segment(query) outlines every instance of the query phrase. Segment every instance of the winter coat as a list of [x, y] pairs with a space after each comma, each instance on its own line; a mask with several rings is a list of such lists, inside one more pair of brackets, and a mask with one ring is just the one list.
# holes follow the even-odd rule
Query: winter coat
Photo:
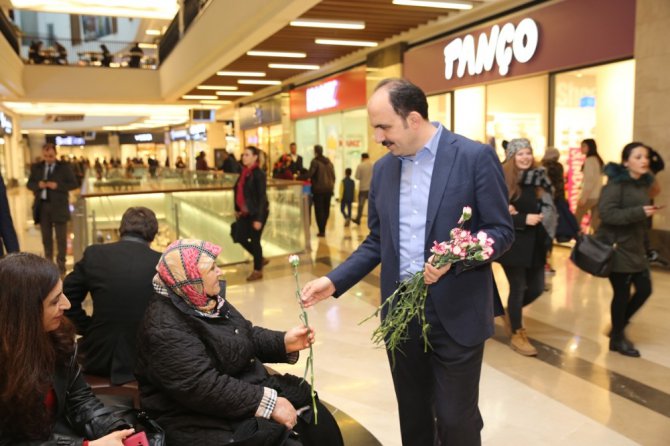
[[117, 430], [125, 429], [129, 427], [125, 421], [111, 414], [99, 415], [93, 418], [93, 412], [104, 407], [102, 403], [97, 399], [82, 376], [80, 367], [76, 360], [76, 348], [68, 364], [57, 367], [53, 382], [53, 386], [56, 396], [56, 405], [54, 413], [54, 427], [49, 439], [41, 440], [27, 440], [13, 437], [3, 432], [3, 427], [0, 421], [0, 446], [82, 446], [84, 439], [92, 440], [97, 439]]
[[318, 156], [312, 160], [308, 174], [308, 176], [311, 180], [312, 184], [312, 192], [315, 194], [328, 194], [332, 195], [334, 191], [335, 181], [335, 173], [333, 164], [326, 156]]
[[598, 205], [601, 220], [601, 224], [596, 233], [596, 238], [611, 244], [616, 243], [616, 249], [614, 253], [612, 269], [613, 272], [627, 273], [640, 272], [645, 270], [649, 267], [645, 247], [645, 239], [647, 228], [647, 217], [642, 206], [650, 204], [649, 190], [654, 180], [652, 174], [646, 174], [637, 179], [632, 178], [626, 168], [620, 164], [610, 163], [605, 167], [605, 173], [608, 177], [608, 183], [603, 189]]
[[199, 315], [172, 292], [168, 297], [156, 293], [150, 301], [140, 331], [136, 372], [139, 385], [142, 408], [164, 428], [169, 446], [196, 444], [200, 445], [225, 444], [234, 438], [234, 431], [250, 420], [264, 423], [263, 429], [276, 430], [281, 434], [287, 430], [276, 422], [254, 417], [266, 387], [277, 389], [279, 396], [284, 396], [297, 408], [311, 404], [310, 387], [300, 378], [289, 375], [270, 375], [261, 361], [278, 363], [289, 361], [284, 342], [284, 333], [253, 326], [227, 301], [221, 311], [223, 317], [212, 318]]
[[[269, 204], [267, 196], [267, 181], [265, 172], [259, 168], [254, 168], [245, 182], [243, 191], [245, 201], [249, 215], [248, 216], [250, 221], [259, 221], [265, 223], [269, 215]], [[232, 191], [236, 193], [240, 177], [239, 176]], [[235, 211], [242, 211], [235, 202]]]
[[515, 207], [517, 214], [512, 215], [515, 231], [515, 238], [511, 247], [498, 261], [504, 266], [512, 266], [529, 268], [544, 265], [549, 241], [549, 237], [542, 223], [532, 226], [526, 224], [526, 218], [527, 214], [535, 214], [540, 213], [540, 203], [537, 197], [536, 186], [532, 185], [521, 185], [521, 193], [518, 198], [511, 200], [510, 204]]

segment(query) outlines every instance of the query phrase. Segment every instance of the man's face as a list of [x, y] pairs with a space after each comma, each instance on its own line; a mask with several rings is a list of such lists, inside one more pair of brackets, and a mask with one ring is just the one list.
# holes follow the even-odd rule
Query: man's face
[[297, 151], [297, 146], [295, 144], [291, 144], [290, 147], [290, 153], [293, 155], [295, 155]]
[[53, 164], [56, 160], [56, 151], [50, 148], [48, 149], [43, 149], [42, 154], [43, 160], [48, 164]]
[[411, 114], [405, 119], [395, 113], [389, 99], [388, 91], [382, 88], [373, 94], [368, 103], [368, 113], [371, 124], [373, 128], [375, 141], [383, 145], [395, 156], [413, 156], [422, 147], [416, 147], [416, 125], [410, 124], [410, 118]]

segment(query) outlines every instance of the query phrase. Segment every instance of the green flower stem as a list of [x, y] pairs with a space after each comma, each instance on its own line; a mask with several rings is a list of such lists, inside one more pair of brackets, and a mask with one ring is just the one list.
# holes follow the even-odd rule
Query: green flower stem
[[[316, 393], [314, 389], [315, 378], [314, 377], [314, 356], [312, 343], [309, 346], [309, 354], [306, 361], [305, 370], [303, 376], [303, 380], [306, 380], [307, 373], [310, 372], [310, 388], [314, 417], [314, 425], [318, 424], [318, 411], [316, 403]], [[309, 330], [308, 316], [301, 299], [301, 288], [299, 282], [297, 265], [292, 268], [296, 284], [296, 295], [301, 311], [300, 319]]]

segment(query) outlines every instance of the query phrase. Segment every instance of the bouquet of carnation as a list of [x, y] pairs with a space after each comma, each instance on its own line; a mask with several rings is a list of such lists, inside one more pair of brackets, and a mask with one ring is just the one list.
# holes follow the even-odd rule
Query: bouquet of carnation
[[[305, 380], [309, 371], [310, 375], [310, 382], [312, 402], [312, 406], [314, 414], [314, 424], [318, 424], [318, 412], [316, 402], [316, 393], [314, 389], [314, 362], [313, 347], [310, 343], [309, 348], [309, 354], [306, 363], [303, 380]], [[291, 255], [289, 258], [289, 262], [293, 269], [293, 273], [296, 284], [296, 296], [301, 310], [300, 319], [305, 326], [309, 328], [308, 317], [301, 299], [301, 289], [298, 274], [298, 268], [300, 261], [299, 256], [295, 255]]]
[[[386, 347], [392, 354], [393, 361], [396, 352], [402, 342], [408, 339], [408, 326], [411, 320], [417, 317], [422, 328], [422, 336], [426, 351], [430, 346], [428, 335], [430, 327], [425, 318], [425, 303], [429, 287], [424, 283], [424, 274], [423, 269], [401, 282], [396, 291], [367, 318], [363, 322], [377, 316], [384, 307], [388, 307], [388, 312], [381, 324], [373, 333], [372, 338], [374, 343], [381, 346], [386, 341]], [[465, 261], [484, 261], [489, 259], [494, 252], [493, 247], [494, 241], [483, 230], [474, 235], [470, 231], [463, 228], [466, 221], [472, 217], [472, 208], [465, 206], [457, 226], [450, 231], [450, 240], [439, 243], [435, 241], [431, 251], [433, 255], [431, 263], [437, 269], [449, 263], [455, 263]]]

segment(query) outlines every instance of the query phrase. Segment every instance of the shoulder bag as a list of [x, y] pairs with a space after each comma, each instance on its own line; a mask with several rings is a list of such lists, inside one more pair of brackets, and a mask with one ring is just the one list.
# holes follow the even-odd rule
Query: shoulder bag
[[612, 269], [612, 262], [614, 253], [616, 249], [616, 243], [610, 244], [597, 240], [593, 235], [581, 235], [576, 238], [576, 243], [571, 252], [570, 258], [574, 264], [584, 271], [598, 277], [608, 277]]

